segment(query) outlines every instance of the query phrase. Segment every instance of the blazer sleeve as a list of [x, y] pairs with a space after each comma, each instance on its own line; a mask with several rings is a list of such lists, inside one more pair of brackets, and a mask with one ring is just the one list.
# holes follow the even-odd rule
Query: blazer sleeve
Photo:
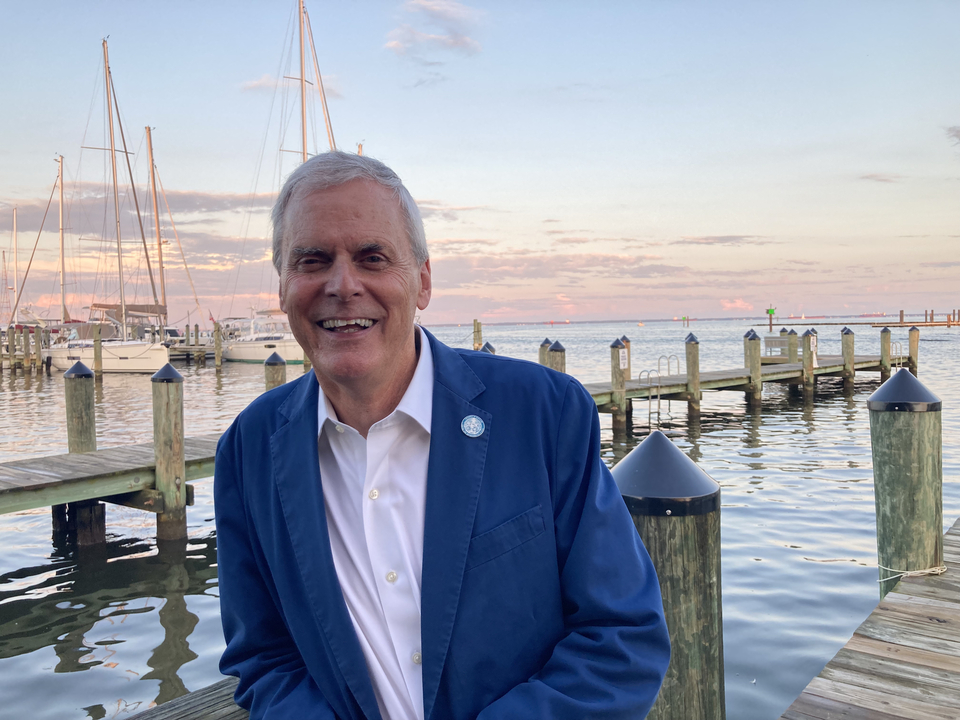
[[218, 565], [221, 617], [226, 646], [220, 662], [220, 672], [240, 678], [234, 701], [250, 712], [251, 720], [268, 720], [294, 718], [301, 720], [335, 720], [336, 716], [311, 676], [287, 628], [261, 552], [245, 506], [241, 470], [242, 466], [238, 423], [234, 423], [219, 442], [215, 466], [214, 494], [216, 515]]
[[521, 717], [563, 719], [645, 718], [656, 699], [670, 659], [670, 647], [657, 577], [612, 476], [600, 458], [600, 428], [595, 403], [578, 382], [571, 381], [566, 390], [556, 438], [552, 492], [565, 632], [542, 669], [480, 712], [477, 720], [492, 720]]

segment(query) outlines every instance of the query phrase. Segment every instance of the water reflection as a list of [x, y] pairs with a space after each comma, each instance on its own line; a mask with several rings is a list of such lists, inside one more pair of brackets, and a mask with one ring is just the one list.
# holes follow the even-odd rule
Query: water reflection
[[[125, 641], [110, 638], [89, 643], [95, 626], [105, 621], [120, 624], [129, 616], [157, 612], [163, 633], [161, 641], [153, 650], [146, 664], [152, 669], [141, 678], [160, 682], [154, 701], [161, 704], [188, 692], [179, 673], [185, 664], [197, 658], [188, 641], [200, 618], [187, 607], [187, 596], [207, 594], [216, 581], [216, 543], [213, 533], [205, 537], [177, 543], [156, 545], [144, 541], [112, 540], [93, 553], [76, 554], [55, 549], [49, 562], [0, 575], [0, 660], [29, 654], [51, 646], [56, 657], [55, 673], [79, 673], [105, 664], [114, 651], [111, 646]], [[91, 718], [103, 718], [106, 712], [101, 704], [84, 708]]]

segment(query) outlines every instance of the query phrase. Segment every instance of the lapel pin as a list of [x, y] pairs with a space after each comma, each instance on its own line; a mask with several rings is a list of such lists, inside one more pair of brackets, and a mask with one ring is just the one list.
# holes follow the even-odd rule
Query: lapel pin
[[479, 417], [475, 415], [468, 415], [461, 421], [461, 428], [464, 434], [469, 437], [474, 438], [478, 437], [483, 434], [485, 427], [483, 420]]

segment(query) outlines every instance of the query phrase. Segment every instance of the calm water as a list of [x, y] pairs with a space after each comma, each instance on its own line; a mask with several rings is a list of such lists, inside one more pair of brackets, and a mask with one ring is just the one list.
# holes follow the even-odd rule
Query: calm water
[[[663, 403], [660, 428], [722, 485], [723, 606], [728, 717], [749, 720], [776, 719], [849, 637], [878, 601], [875, 526], [868, 416], [864, 400], [879, 384], [873, 373], [846, 394], [835, 379], [820, 380], [816, 402], [808, 405], [779, 386], [766, 386], [761, 410], [747, 410], [741, 393], [706, 393], [699, 422], [688, 418], [684, 403]], [[223, 646], [219, 623], [211, 480], [196, 482], [196, 505], [188, 510], [190, 540], [185, 554], [157, 553], [153, 518], [138, 511], [108, 505], [106, 555], [77, 556], [73, 548], [53, 547], [48, 509], [0, 517], [0, 718], [120, 718], [219, 680], [217, 662]], [[536, 361], [538, 345], [545, 335], [566, 345], [568, 371], [583, 382], [609, 378], [609, 342], [625, 333], [632, 339], [633, 373], [656, 366], [660, 355], [684, 353], [680, 323], [608, 324], [486, 327], [483, 334], [502, 354]], [[4, 375], [0, 381], [0, 461], [66, 451], [62, 378]], [[944, 400], [944, 526], [960, 516], [960, 394], [954, 376], [960, 343], [958, 329], [923, 329], [920, 346], [920, 379]], [[229, 364], [219, 380], [213, 370], [184, 366], [187, 434], [222, 431], [263, 386], [261, 367]], [[146, 376], [107, 376], [96, 398], [99, 447], [151, 441], [151, 384]], [[701, 341], [701, 369], [733, 368], [741, 363], [744, 322], [711, 322], [692, 326]], [[439, 338], [457, 347], [472, 342], [471, 326], [435, 328]], [[858, 352], [879, 353], [879, 330], [856, 326]], [[819, 327], [821, 353], [840, 354], [839, 327]], [[612, 444], [609, 415], [603, 415], [604, 456], [611, 465], [625, 450]], [[647, 407], [639, 404], [634, 413], [633, 443], [647, 435]], [[895, 329], [892, 338], [906, 346], [906, 330]]]

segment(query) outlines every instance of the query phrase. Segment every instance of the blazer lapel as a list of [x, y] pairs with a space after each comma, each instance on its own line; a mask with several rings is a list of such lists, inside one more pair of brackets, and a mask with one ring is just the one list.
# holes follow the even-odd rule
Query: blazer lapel
[[[311, 609], [325, 635], [330, 651], [335, 658], [341, 675], [367, 718], [380, 718], [379, 710], [366, 667], [366, 663], [342, 594], [331, 551], [319, 468], [318, 449], [318, 383], [311, 372], [277, 410], [289, 421], [279, 427], [270, 440], [274, 476], [297, 565], [312, 605]], [[328, 698], [338, 716], [355, 716], [352, 708], [340, 698]]]
[[[432, 421], [425, 518], [421, 602], [421, 628], [424, 716], [429, 719], [434, 706], [457, 612], [463, 575], [479, 497], [489, 439], [493, 424], [493, 416], [469, 402], [484, 390], [484, 385], [457, 353], [443, 345], [430, 334], [430, 346], [433, 352], [435, 369]], [[461, 428], [462, 419], [470, 415], [478, 416], [484, 423], [483, 433], [476, 437], [468, 436]]]

